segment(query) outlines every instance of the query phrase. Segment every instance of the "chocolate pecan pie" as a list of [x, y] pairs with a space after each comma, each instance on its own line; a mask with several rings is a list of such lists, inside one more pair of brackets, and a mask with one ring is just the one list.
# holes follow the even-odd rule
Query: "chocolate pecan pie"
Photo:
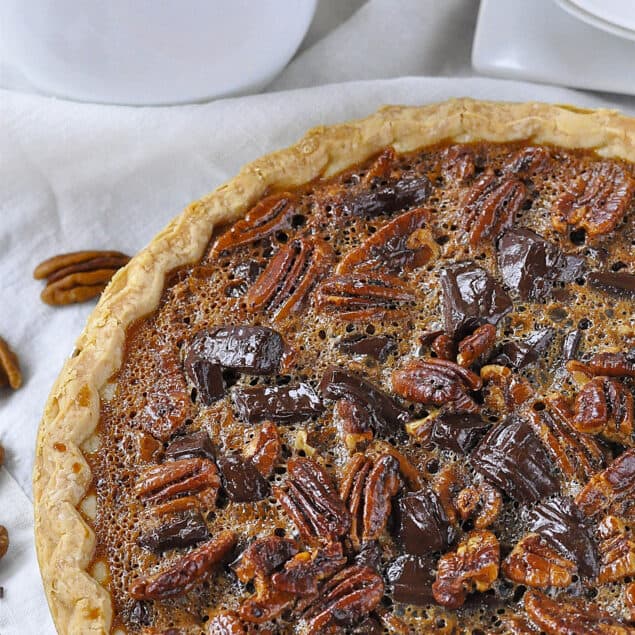
[[508, 104], [459, 100], [418, 108], [389, 107], [364, 120], [312, 131], [295, 146], [249, 164], [237, 177], [188, 209], [113, 277], [50, 396], [39, 435], [34, 480], [37, 548], [50, 606], [60, 633], [135, 633], [173, 635], [263, 633], [635, 633], [635, 313], [635, 121], [614, 113], [539, 104]]

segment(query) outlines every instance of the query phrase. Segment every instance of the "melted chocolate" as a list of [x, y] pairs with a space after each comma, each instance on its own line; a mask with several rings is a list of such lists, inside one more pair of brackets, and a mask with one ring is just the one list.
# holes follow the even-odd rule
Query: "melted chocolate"
[[221, 366], [212, 363], [203, 359], [196, 359], [188, 366], [187, 373], [192, 382], [197, 388], [199, 397], [202, 404], [208, 406], [220, 399], [224, 396], [225, 390]]
[[365, 355], [374, 358], [381, 362], [385, 362], [389, 355], [396, 351], [396, 343], [395, 339], [389, 336], [371, 336], [355, 335], [339, 341], [337, 346], [342, 352], [352, 355]]
[[224, 488], [230, 500], [236, 502], [252, 502], [261, 500], [270, 494], [270, 486], [251, 461], [247, 461], [238, 456], [226, 456], [218, 459], [217, 464], [220, 471]]
[[200, 430], [186, 436], [177, 438], [169, 444], [165, 451], [164, 456], [167, 459], [177, 460], [178, 459], [198, 457], [207, 458], [213, 460], [215, 459], [215, 450], [207, 431]]
[[442, 308], [446, 332], [453, 338], [458, 340], [468, 335], [478, 327], [486, 323], [496, 325], [500, 319], [512, 310], [512, 302], [503, 288], [488, 272], [472, 262], [464, 262], [449, 266], [442, 270], [440, 277], [442, 292]]
[[442, 448], [462, 454], [468, 454], [474, 447], [491, 426], [491, 424], [484, 422], [478, 415], [466, 413], [458, 414], [444, 413], [434, 420], [431, 436], [431, 440]]
[[182, 515], [177, 516], [141, 535], [138, 540], [139, 545], [154, 552], [160, 552], [176, 548], [185, 548], [206, 540], [210, 537], [207, 527], [199, 511], [190, 510]]
[[435, 562], [433, 558], [410, 555], [403, 555], [395, 559], [388, 568], [386, 574], [392, 589], [392, 596], [395, 601], [420, 606], [424, 606], [434, 602], [431, 586], [435, 579]]
[[590, 285], [597, 288], [615, 295], [631, 297], [635, 297], [635, 274], [631, 274], [624, 272], [599, 272], [589, 274], [587, 278]]

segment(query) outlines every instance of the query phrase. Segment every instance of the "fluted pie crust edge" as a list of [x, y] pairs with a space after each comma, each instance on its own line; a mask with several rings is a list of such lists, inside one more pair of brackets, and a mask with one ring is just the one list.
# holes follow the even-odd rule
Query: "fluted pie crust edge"
[[367, 118], [333, 126], [313, 128], [295, 145], [262, 157], [244, 167], [237, 176], [198, 201], [192, 203], [112, 278], [78, 340], [74, 356], [67, 360], [48, 398], [38, 432], [33, 479], [36, 548], [44, 586], [53, 618], [60, 634], [109, 633], [113, 619], [110, 593], [86, 571], [95, 547], [95, 535], [77, 510], [91, 483], [91, 472], [81, 449], [93, 441], [100, 414], [100, 392], [121, 366], [127, 327], [134, 321], [151, 313], [158, 306], [167, 271], [200, 260], [215, 226], [238, 219], [269, 190], [299, 186], [318, 177], [327, 177], [365, 160], [390, 145], [398, 152], [407, 152], [445, 140], [507, 142], [526, 140], [536, 143], [595, 150], [600, 156], [635, 161], [635, 120], [612, 110], [587, 110], [574, 107], [539, 103], [512, 103], [477, 101], [465, 98], [419, 107], [386, 106]]

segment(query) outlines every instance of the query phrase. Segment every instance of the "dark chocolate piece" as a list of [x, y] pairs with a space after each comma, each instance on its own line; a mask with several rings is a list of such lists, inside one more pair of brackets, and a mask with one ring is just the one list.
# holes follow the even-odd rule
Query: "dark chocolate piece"
[[196, 510], [189, 510], [183, 514], [171, 518], [166, 522], [150, 530], [139, 537], [138, 542], [140, 546], [156, 553], [176, 548], [185, 548], [206, 540], [210, 537], [207, 527], [200, 513]]
[[215, 364], [203, 359], [198, 359], [192, 362], [189, 375], [197, 389], [200, 400], [202, 404], [208, 406], [223, 397], [225, 392], [225, 388], [223, 380], [222, 369], [219, 365]]
[[177, 438], [169, 444], [164, 454], [164, 458], [174, 460], [178, 459], [200, 457], [215, 460], [215, 450], [210, 438], [206, 430], [200, 430], [186, 436]]
[[252, 502], [261, 500], [270, 494], [270, 486], [267, 480], [262, 476], [253, 463], [238, 456], [225, 456], [218, 459], [217, 463], [221, 476], [224, 488], [230, 500], [234, 502]]
[[474, 450], [471, 457], [474, 468], [493, 484], [506, 492], [509, 496], [522, 503], [534, 502], [559, 491], [559, 481], [552, 461], [528, 421], [515, 415], [494, 427]]
[[472, 262], [462, 262], [445, 268], [440, 274], [443, 314], [446, 332], [455, 340], [459, 340], [470, 334], [478, 327], [486, 323], [496, 325], [501, 318], [512, 310], [513, 304], [502, 286], [486, 271]]
[[455, 540], [457, 533], [455, 529], [451, 524], [437, 495], [430, 488], [405, 494], [398, 499], [395, 506], [395, 526], [396, 536], [404, 551], [409, 554], [422, 556], [434, 551], [443, 551]]
[[379, 570], [382, 558], [382, 549], [378, 541], [373, 540], [363, 543], [359, 552], [355, 557], [355, 564], [364, 566], [368, 566], [377, 570]]
[[541, 502], [526, 513], [530, 531], [538, 533], [543, 537], [565, 556], [572, 559], [576, 564], [581, 574], [586, 577], [595, 577], [598, 572], [598, 559], [595, 545], [591, 537], [591, 531], [587, 520], [577, 506], [569, 498], [558, 496]]
[[618, 272], [597, 272], [591, 273], [586, 277], [591, 286], [615, 295], [620, 296], [635, 297], [635, 274], [620, 271]]
[[435, 419], [432, 429], [431, 440], [441, 448], [453, 451], [462, 454], [468, 454], [492, 425], [483, 421], [478, 415], [466, 413], [458, 414], [444, 413]]
[[385, 362], [389, 355], [397, 349], [396, 341], [393, 337], [380, 335], [374, 336], [355, 335], [350, 337], [343, 339], [337, 343], [337, 347], [343, 352], [352, 355], [366, 355], [374, 358], [381, 362]]
[[562, 350], [562, 356], [564, 360], [569, 360], [576, 359], [583, 333], [582, 330], [577, 329], [567, 333], [563, 341]]
[[320, 383], [320, 391], [324, 397], [334, 400], [345, 399], [350, 401], [367, 415], [370, 426], [376, 433], [389, 434], [402, 431], [404, 423], [410, 420], [410, 413], [399, 405], [393, 398], [366, 380], [339, 367], [331, 366], [325, 372]]
[[435, 579], [435, 563], [433, 558], [410, 555], [402, 555], [389, 565], [386, 572], [387, 578], [392, 588], [392, 596], [395, 601], [418, 606], [423, 606], [433, 603], [432, 584]]
[[534, 332], [526, 338], [523, 342], [513, 341], [507, 342], [503, 344], [495, 350], [495, 356], [491, 359], [491, 363], [507, 366], [519, 370], [537, 361], [543, 353], [547, 351], [555, 336], [555, 329], [549, 327]]
[[236, 387], [233, 392], [233, 399], [241, 419], [253, 423], [268, 420], [280, 423], [294, 423], [302, 421], [322, 413], [324, 408], [319, 397], [311, 386], [303, 383], [280, 386], [270, 386]]
[[577, 256], [563, 254], [558, 246], [545, 240], [538, 234], [528, 229], [519, 228], [506, 231], [501, 237], [498, 243], [498, 263], [505, 286], [518, 294], [521, 300], [544, 300], [551, 295], [554, 283], [562, 283], [571, 282], [583, 272], [584, 259]]

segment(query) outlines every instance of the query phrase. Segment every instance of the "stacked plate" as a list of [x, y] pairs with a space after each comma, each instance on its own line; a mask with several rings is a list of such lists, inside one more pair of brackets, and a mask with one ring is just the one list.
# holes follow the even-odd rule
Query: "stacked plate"
[[635, 95], [635, 0], [505, 0], [481, 0], [472, 54], [472, 65], [480, 74], [529, 80], [573, 87]]

